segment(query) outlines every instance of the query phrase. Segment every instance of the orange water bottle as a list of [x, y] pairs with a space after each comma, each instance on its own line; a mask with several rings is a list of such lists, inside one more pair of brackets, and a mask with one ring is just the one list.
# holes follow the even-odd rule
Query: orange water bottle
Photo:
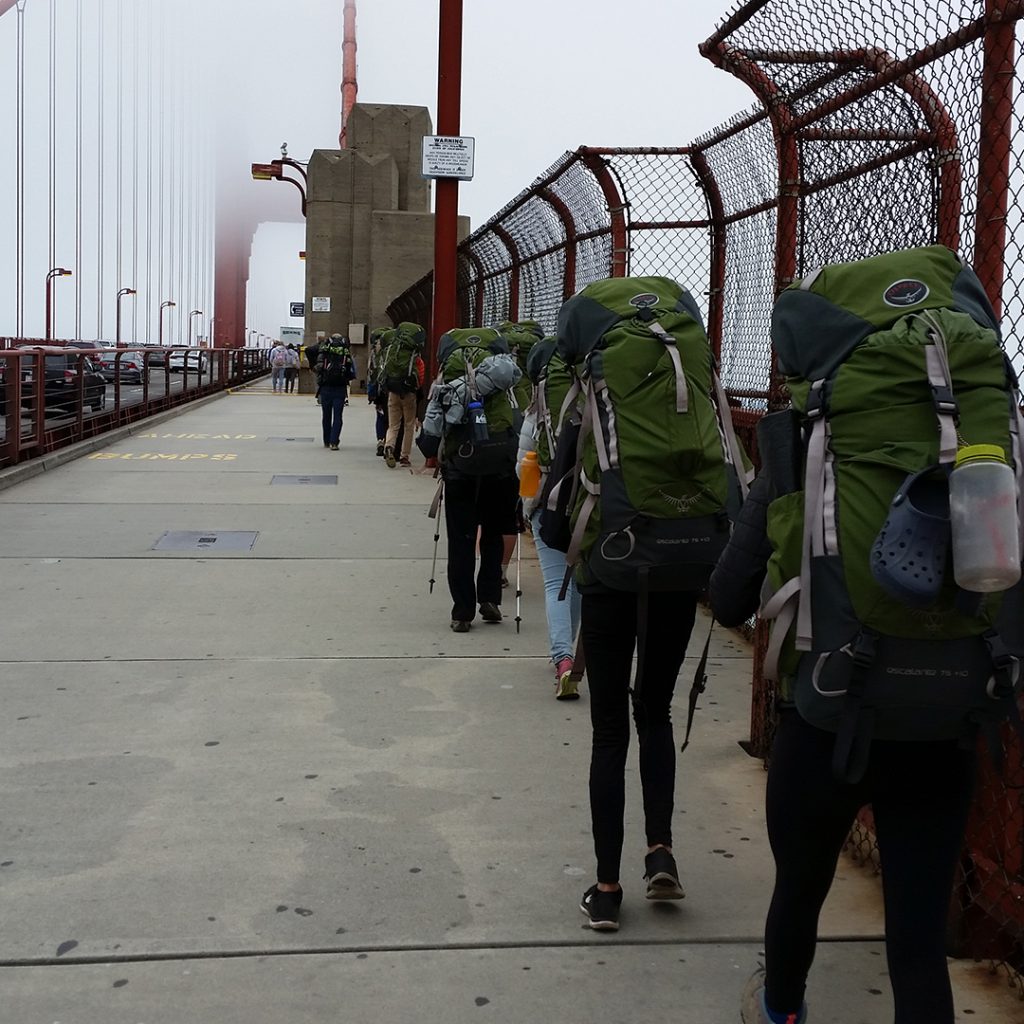
[[530, 451], [525, 454], [520, 467], [520, 482], [519, 493], [521, 497], [531, 498], [537, 495], [540, 485], [541, 472], [536, 451]]

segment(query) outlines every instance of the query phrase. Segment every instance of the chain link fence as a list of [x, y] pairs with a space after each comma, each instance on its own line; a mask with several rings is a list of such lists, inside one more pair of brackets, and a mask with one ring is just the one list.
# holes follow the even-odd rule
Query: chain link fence
[[[769, 328], [774, 297], [794, 279], [825, 263], [853, 260], [901, 247], [942, 242], [973, 263], [1002, 319], [1007, 355], [1024, 374], [1024, 111], [1013, 109], [1014, 83], [1021, 73], [1022, 0], [838, 0], [824, 8], [817, 0], [752, 0], [741, 5], [700, 48], [705, 57], [750, 85], [759, 105], [685, 148], [671, 149], [581, 149], [565, 155], [460, 246], [460, 326], [531, 317], [552, 331], [560, 302], [592, 280], [618, 275], [668, 275], [686, 283], [701, 305], [743, 440], [756, 456], [755, 427], [760, 414], [787, 401], [784, 383], [775, 371]], [[1000, 778], [985, 752], [950, 922], [951, 947], [958, 954], [992, 959], [1024, 998], [1024, 761], [1019, 740], [1008, 728], [1003, 735], [1006, 770]], [[764, 635], [757, 629], [749, 751], [764, 757], [771, 744], [774, 695], [760, 674]], [[429, 274], [392, 303], [391, 317], [429, 323], [432, 281]], [[866, 862], [878, 864], [869, 813], [851, 834], [851, 849]]]

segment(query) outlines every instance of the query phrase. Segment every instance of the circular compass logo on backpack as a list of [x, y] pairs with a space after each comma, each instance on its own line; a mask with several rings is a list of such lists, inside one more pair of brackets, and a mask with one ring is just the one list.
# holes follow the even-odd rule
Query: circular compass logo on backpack
[[660, 300], [656, 294], [652, 293], [643, 293], [633, 296], [629, 301], [629, 305], [633, 306], [639, 309], [649, 308], [657, 305]]
[[894, 307], [908, 307], [924, 301], [929, 294], [929, 288], [924, 282], [914, 279], [901, 279], [890, 285], [883, 294], [883, 301], [888, 305]]

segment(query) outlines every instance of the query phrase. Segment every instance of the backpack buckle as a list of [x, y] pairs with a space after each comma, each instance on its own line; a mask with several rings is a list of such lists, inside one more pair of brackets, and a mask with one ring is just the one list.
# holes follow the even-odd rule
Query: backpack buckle
[[959, 419], [959, 405], [950, 386], [945, 384], [940, 385], [932, 384], [931, 389], [933, 404], [938, 414], [952, 416], [958, 423]]
[[807, 421], [813, 421], [821, 417], [825, 414], [825, 401], [822, 387], [812, 387], [808, 393], [804, 415]]
[[876, 633], [863, 630], [857, 637], [853, 645], [851, 656], [855, 666], [863, 669], [867, 668], [874, 662], [876, 654]]

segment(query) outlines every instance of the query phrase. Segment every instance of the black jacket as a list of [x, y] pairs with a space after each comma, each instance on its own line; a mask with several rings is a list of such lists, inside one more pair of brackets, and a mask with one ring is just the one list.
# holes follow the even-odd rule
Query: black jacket
[[763, 469], [751, 486], [734, 526], [730, 539], [711, 576], [709, 586], [709, 599], [714, 618], [727, 627], [739, 626], [755, 614], [759, 606], [761, 588], [772, 549], [766, 533], [767, 508], [774, 497], [774, 489], [768, 472]]

